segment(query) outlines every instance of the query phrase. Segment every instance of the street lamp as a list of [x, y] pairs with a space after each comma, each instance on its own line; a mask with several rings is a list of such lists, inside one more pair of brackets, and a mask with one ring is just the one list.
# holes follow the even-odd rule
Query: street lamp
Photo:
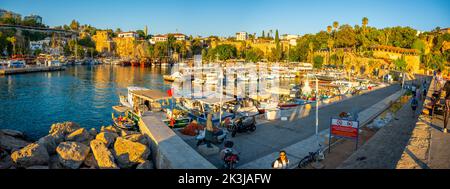
[[318, 136], [319, 124], [319, 118], [318, 114], [319, 110], [319, 100], [318, 95], [319, 97], [318, 93], [319, 89], [318, 88], [318, 80], [317, 76], [313, 75], [313, 76], [315, 79], [315, 99], [316, 103], [315, 116], [315, 134], [317, 143], [320, 148], [319, 138]]

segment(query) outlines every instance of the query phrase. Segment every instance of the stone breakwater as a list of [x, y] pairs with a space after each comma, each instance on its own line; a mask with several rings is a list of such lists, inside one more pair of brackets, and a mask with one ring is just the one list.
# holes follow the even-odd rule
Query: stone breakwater
[[122, 169], [153, 169], [154, 165], [151, 158], [150, 139], [138, 132], [119, 130], [112, 126], [102, 126], [99, 132], [93, 128], [88, 130], [73, 122], [54, 123], [50, 129], [49, 134], [34, 142], [26, 140], [23, 132], [7, 129], [0, 130], [0, 169]]

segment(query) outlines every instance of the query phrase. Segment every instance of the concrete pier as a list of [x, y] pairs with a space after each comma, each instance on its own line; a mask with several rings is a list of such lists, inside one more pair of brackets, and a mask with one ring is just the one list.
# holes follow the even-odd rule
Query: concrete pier
[[0, 71], [0, 75], [5, 75], [20, 74], [38, 72], [43, 72], [58, 71], [65, 70], [65, 67], [63, 66], [45, 66], [39, 67], [41, 66], [36, 66], [34, 67], [16, 68], [11, 68], [1, 69]]
[[152, 143], [151, 146], [153, 159], [155, 163], [156, 168], [161, 169], [215, 169], [216, 167], [203, 157], [196, 151], [192, 148], [184, 141], [171, 129], [167, 125], [161, 121], [162, 113], [156, 112], [157, 113], [150, 112], [146, 112], [142, 117], [139, 123], [140, 132], [151, 138]]

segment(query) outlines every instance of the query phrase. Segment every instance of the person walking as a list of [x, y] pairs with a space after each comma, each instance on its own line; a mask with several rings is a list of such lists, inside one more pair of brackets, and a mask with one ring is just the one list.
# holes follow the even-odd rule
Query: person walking
[[446, 81], [445, 86], [444, 84], [443, 90], [445, 93], [445, 101], [444, 124], [443, 132], [446, 133], [447, 133], [447, 127], [450, 108], [450, 81]]
[[288, 169], [289, 164], [289, 160], [286, 155], [286, 152], [282, 150], [281, 152], [280, 150], [279, 156], [272, 164], [272, 168], [275, 169]]
[[412, 117], [415, 118], [417, 106], [418, 106], [418, 101], [416, 97], [415, 96], [414, 94], [412, 97], [411, 104], [411, 106], [413, 113]]

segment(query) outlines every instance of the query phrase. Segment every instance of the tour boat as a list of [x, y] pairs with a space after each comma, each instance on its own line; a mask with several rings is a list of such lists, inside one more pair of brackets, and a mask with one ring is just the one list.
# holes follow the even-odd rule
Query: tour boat
[[9, 60], [8, 63], [8, 67], [13, 68], [21, 68], [26, 66], [26, 64], [24, 60]]

